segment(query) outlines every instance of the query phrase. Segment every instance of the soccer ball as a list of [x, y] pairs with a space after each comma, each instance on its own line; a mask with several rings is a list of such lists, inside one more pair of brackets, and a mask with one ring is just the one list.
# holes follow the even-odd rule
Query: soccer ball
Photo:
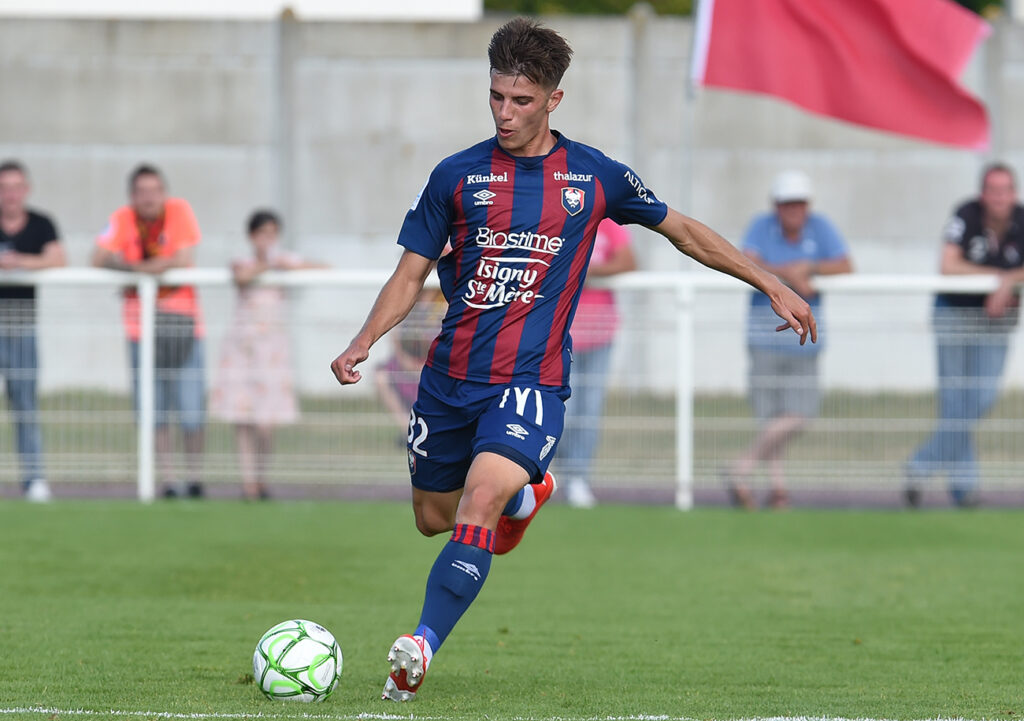
[[273, 700], [293, 700], [306, 702], [321, 701], [328, 697], [338, 684], [342, 670], [343, 659], [341, 650], [334, 636], [322, 626], [307, 620], [289, 620], [276, 625], [265, 633], [258, 643], [253, 656], [253, 671], [256, 682], [267, 697]]

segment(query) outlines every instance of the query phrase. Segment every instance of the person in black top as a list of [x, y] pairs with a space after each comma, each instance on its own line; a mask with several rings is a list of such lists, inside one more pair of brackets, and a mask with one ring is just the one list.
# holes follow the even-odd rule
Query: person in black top
[[999, 279], [998, 289], [988, 294], [940, 294], [936, 297], [934, 319], [937, 346], [939, 419], [933, 434], [920, 445], [907, 463], [905, 497], [911, 507], [919, 506], [921, 499], [920, 483], [927, 477], [940, 473], [948, 474], [950, 494], [956, 506], [976, 506], [979, 475], [974, 439], [974, 428], [996, 402], [1008, 348], [1009, 336], [1019, 320], [1019, 297], [1015, 286], [1024, 280], [1024, 207], [1017, 202], [1016, 180], [1012, 168], [996, 162], [983, 170], [980, 197], [960, 206], [945, 226], [941, 273], [996, 275]]
[[[4, 377], [9, 405], [13, 411], [16, 430], [16, 445], [19, 455], [23, 488], [27, 499], [34, 501], [50, 500], [50, 491], [44, 476], [42, 460], [42, 442], [37, 415], [38, 408], [36, 386], [38, 367], [35, 332], [35, 286], [5, 285], [0, 277], [0, 372]], [[35, 270], [66, 265], [66, 260], [56, 227], [49, 217], [26, 207], [25, 202], [30, 190], [26, 169], [16, 161], [0, 162], [0, 270]]]

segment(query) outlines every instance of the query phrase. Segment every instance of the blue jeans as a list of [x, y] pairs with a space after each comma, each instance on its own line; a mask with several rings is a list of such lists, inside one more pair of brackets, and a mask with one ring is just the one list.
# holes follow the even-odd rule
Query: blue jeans
[[[155, 368], [155, 423], [157, 427], [169, 425], [175, 422], [185, 431], [198, 431], [204, 426], [205, 416], [204, 348], [202, 339], [196, 338], [189, 356], [181, 367], [170, 369]], [[131, 340], [129, 346], [132, 369], [136, 411], [138, 410], [138, 377], [139, 343]]]
[[565, 427], [558, 451], [557, 464], [561, 472], [568, 477], [579, 477], [589, 481], [592, 464], [600, 434], [606, 391], [606, 378], [610, 365], [612, 345], [608, 344], [583, 351], [574, 351], [571, 372], [572, 395], [566, 402]]
[[33, 326], [5, 325], [0, 331], [0, 370], [5, 380], [6, 392], [16, 430], [16, 445], [19, 456], [22, 482], [26, 486], [30, 480], [44, 477], [42, 458], [42, 439], [38, 421], [37, 381], [38, 365], [35, 331]]
[[974, 437], [976, 425], [988, 413], [998, 398], [1000, 382], [1006, 359], [1012, 322], [987, 319], [982, 309], [938, 306], [935, 313], [938, 372], [938, 422], [932, 435], [921, 444], [908, 462], [907, 471], [911, 481], [939, 473], [948, 473], [950, 488], [954, 495], [969, 492], [979, 484], [979, 472]]

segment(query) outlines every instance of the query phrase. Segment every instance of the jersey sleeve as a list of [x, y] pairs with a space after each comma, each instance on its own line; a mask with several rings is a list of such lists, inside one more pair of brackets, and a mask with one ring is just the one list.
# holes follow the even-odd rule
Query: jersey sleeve
[[167, 212], [166, 233], [173, 244], [173, 253], [182, 248], [195, 246], [200, 242], [201, 236], [199, 225], [194, 213], [189, 203], [183, 199], [178, 198], [167, 200], [168, 211], [173, 203], [174, 212]]
[[956, 245], [963, 245], [965, 232], [967, 225], [967, 206], [961, 206], [955, 210], [953, 214], [947, 219], [942, 231], [942, 238], [944, 242]]
[[659, 225], [666, 217], [668, 209], [629, 167], [621, 163], [608, 159], [608, 164], [601, 177], [604, 188], [606, 204], [606, 216], [621, 225], [634, 224], [653, 226]]
[[767, 236], [765, 231], [766, 223], [766, 218], [763, 216], [757, 216], [749, 224], [744, 234], [741, 245], [741, 249], [746, 252], [754, 254], [761, 258], [765, 257], [765, 240]]
[[127, 234], [119, 225], [125, 222], [123, 213], [119, 210], [111, 214], [107, 224], [99, 234], [96, 239], [96, 245], [99, 247], [114, 253], [119, 253], [123, 252], [127, 236]]
[[817, 260], [838, 260], [846, 257], [848, 253], [845, 242], [836, 227], [826, 218], [818, 215], [819, 240]]
[[449, 239], [453, 213], [453, 196], [455, 189], [441, 166], [437, 166], [431, 174], [427, 182], [414, 201], [406, 216], [398, 237], [398, 244], [405, 248], [431, 260], [437, 260], [443, 254]]
[[40, 252], [44, 246], [50, 242], [57, 241], [60, 239], [59, 232], [53, 219], [46, 215], [41, 214], [40, 235]]

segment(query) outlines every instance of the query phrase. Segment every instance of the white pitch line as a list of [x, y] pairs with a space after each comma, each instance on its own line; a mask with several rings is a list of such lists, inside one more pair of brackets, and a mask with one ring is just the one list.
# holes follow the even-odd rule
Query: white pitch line
[[[150, 719], [191, 719], [195, 720], [212, 719], [305, 719], [311, 721], [444, 721], [445, 717], [422, 716], [413, 714], [405, 715], [382, 713], [365, 713], [344, 715], [307, 713], [285, 714], [263, 713], [222, 713], [218, 712], [194, 713], [159, 711], [136, 711], [118, 710], [100, 711], [84, 709], [62, 709], [47, 707], [0, 708], [0, 716], [20, 714], [105, 718], [110, 717], [127, 718], [142, 717]], [[512, 721], [699, 721], [691, 717], [663, 715], [639, 715], [617, 716], [608, 715], [585, 717], [537, 717], [521, 716], [513, 717]], [[726, 720], [731, 721], [892, 721], [886, 719], [831, 717], [757, 717]], [[961, 717], [939, 717], [931, 719], [920, 719], [915, 721], [969, 721]]]
[[222, 713], [216, 712], [202, 713], [198, 712], [192, 713], [160, 711], [135, 711], [117, 710], [101, 711], [82, 709], [62, 709], [46, 707], [26, 707], [24, 708], [0, 708], [0, 716], [20, 714], [92, 717], [96, 718], [119, 717], [135, 717], [169, 719], [192, 719], [196, 720], [209, 719], [303, 719], [311, 721], [411, 721], [443, 721], [439, 718], [422, 716], [366, 713], [350, 715], [342, 715], [303, 713], [285, 715], [259, 712], [253, 713]]

